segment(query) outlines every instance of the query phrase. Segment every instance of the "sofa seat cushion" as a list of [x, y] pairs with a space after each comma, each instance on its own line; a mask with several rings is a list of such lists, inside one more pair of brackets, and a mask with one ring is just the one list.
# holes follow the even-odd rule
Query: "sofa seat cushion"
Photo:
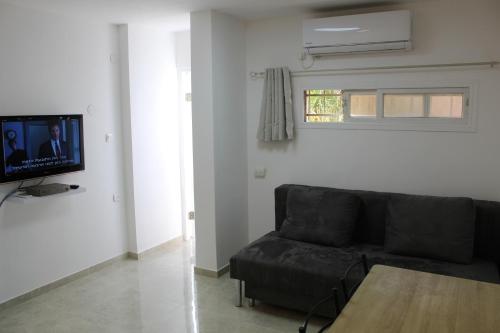
[[339, 287], [340, 279], [350, 264], [360, 256], [351, 248], [341, 248], [331, 247], [281, 238], [278, 232], [271, 232], [244, 248], [237, 254], [231, 258], [230, 265], [231, 278], [240, 279], [259, 287], [273, 288], [283, 291], [316, 297], [325, 295], [334, 287]]
[[287, 198], [286, 218], [283, 223], [280, 230], [282, 237], [290, 239], [324, 245], [339, 247], [344, 247], [350, 245], [351, 241], [358, 217], [361, 204], [361, 200], [358, 196], [348, 193], [315, 188], [298, 188], [289, 190]]
[[352, 247], [356, 252], [365, 253], [370, 267], [371, 265], [379, 264], [397, 267], [432, 273], [469, 279], [493, 283], [500, 283], [500, 275], [498, 266], [494, 261], [490, 261], [478, 258], [473, 258], [471, 264], [460, 264], [430, 259], [397, 255], [384, 252], [384, 247], [379, 245], [359, 244]]

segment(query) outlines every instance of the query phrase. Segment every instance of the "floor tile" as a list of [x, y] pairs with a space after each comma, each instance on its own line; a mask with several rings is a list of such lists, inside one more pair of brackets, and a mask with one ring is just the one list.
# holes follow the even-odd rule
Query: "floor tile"
[[[263, 333], [296, 332], [305, 314], [257, 302], [256, 307], [249, 307], [248, 302], [242, 307], [235, 307], [237, 291], [236, 284], [227, 274], [217, 279], [193, 274], [194, 253], [192, 243], [186, 243], [150, 254], [140, 261], [127, 260], [114, 264], [17, 305], [0, 311], [0, 333], [57, 333], [61, 332], [124, 333], [130, 332], [147, 333], [165, 332], [172, 333], [195, 333], [256, 332]], [[320, 321], [313, 321], [310, 332], [318, 331]]]

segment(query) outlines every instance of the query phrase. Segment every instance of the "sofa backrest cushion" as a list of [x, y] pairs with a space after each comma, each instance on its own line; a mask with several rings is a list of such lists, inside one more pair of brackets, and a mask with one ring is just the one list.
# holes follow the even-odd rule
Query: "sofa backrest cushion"
[[[353, 241], [357, 243], [366, 243], [378, 245], [384, 245], [386, 216], [388, 203], [391, 197], [400, 195], [396, 193], [354, 190], [337, 189], [321, 187], [315, 187], [354, 194], [359, 196], [361, 200], [361, 204], [360, 215], [357, 222], [353, 237]], [[500, 265], [500, 202], [478, 200], [474, 200], [476, 213], [475, 226], [474, 256], [480, 258], [494, 261]], [[286, 218], [287, 200], [287, 195], [290, 189], [297, 188], [309, 188], [312, 186], [289, 184], [285, 184], [275, 188], [275, 230], [279, 231], [282, 224]]]
[[280, 236], [285, 238], [290, 239], [313, 243], [338, 247], [350, 246], [355, 226], [358, 218], [361, 202], [357, 195], [324, 189], [314, 188], [298, 188], [290, 190], [287, 196], [287, 214], [280, 231]]
[[472, 199], [409, 195], [393, 195], [389, 201], [385, 235], [385, 250], [390, 253], [418, 257], [422, 257], [464, 264], [468, 264], [472, 261], [474, 246], [474, 223], [475, 213]]
[[375, 244], [380, 245], [384, 244], [387, 203], [390, 197], [390, 193], [375, 192], [371, 191], [349, 190], [320, 187], [315, 187], [300, 185], [281, 185], [275, 189], [275, 230], [279, 231], [283, 222], [286, 218], [287, 204], [287, 198], [288, 192], [292, 189], [302, 189], [313, 188], [322, 189], [339, 193], [349, 193], [358, 196], [361, 200], [361, 206], [353, 237], [354, 242]]

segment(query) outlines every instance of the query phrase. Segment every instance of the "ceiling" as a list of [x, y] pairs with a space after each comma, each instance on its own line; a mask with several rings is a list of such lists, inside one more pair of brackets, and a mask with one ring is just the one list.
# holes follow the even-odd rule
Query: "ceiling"
[[231, 14], [246, 20], [250, 20], [275, 16], [281, 16], [317, 10], [326, 8], [330, 10], [341, 8], [375, 5], [383, 3], [408, 2], [417, 0], [382, 1], [378, 0], [0, 0], [1, 2], [34, 9], [41, 10], [74, 17], [78, 16], [89, 20], [113, 23], [160, 22], [166, 25], [172, 30], [189, 30], [189, 12], [200, 10], [212, 9]]

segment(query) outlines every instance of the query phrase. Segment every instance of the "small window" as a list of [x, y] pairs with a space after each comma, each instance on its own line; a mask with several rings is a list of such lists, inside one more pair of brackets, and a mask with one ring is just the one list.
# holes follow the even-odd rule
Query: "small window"
[[437, 88], [428, 90], [422, 89], [406, 89], [408, 92], [403, 89], [393, 90], [386, 92], [382, 91], [383, 97], [383, 117], [388, 118], [437, 118], [460, 119], [464, 118], [464, 104], [465, 92], [455, 93], [438, 93], [441, 91], [452, 90], [454, 89], [441, 89]]
[[453, 95], [430, 95], [430, 104], [429, 117], [440, 118], [463, 118], [463, 102], [464, 98], [463, 94], [455, 94]]
[[343, 123], [347, 117], [354, 118], [376, 118], [377, 102], [376, 91], [364, 91], [360, 92], [354, 91], [345, 91], [336, 89], [324, 90], [304, 90], [305, 114], [305, 122], [312, 123]]
[[469, 87], [463, 88], [407, 88], [363, 90], [329, 89], [310, 89], [304, 90], [304, 128], [326, 128], [369, 129], [452, 131], [470, 131], [474, 129], [475, 125], [474, 117], [469, 112]]
[[384, 94], [384, 117], [390, 117], [411, 118], [424, 117], [424, 96], [422, 95], [391, 94]]
[[344, 121], [342, 94], [342, 90], [328, 89], [323, 90], [305, 90], [304, 93], [305, 112], [304, 119], [306, 123], [340, 123]]
[[375, 118], [377, 109], [377, 100], [375, 92], [353, 92], [348, 94], [349, 102], [349, 116], [352, 118]]

